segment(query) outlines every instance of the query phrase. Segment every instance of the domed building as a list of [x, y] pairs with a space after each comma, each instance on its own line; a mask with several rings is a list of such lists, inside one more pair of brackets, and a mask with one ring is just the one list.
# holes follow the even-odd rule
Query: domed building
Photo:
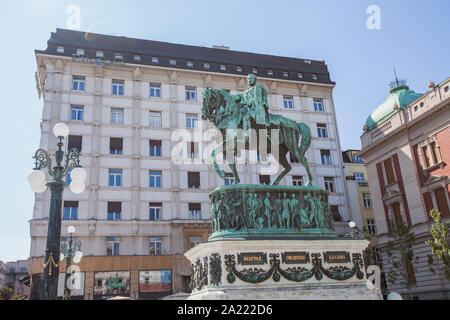
[[[358, 155], [363, 158], [366, 167], [377, 229], [378, 243], [376, 247], [381, 254], [389, 292], [398, 292], [406, 299], [450, 299], [450, 281], [446, 279], [436, 257], [433, 262], [429, 257], [433, 253], [425, 241], [431, 239], [430, 228], [434, 223], [428, 213], [433, 209], [438, 209], [445, 220], [450, 221], [450, 168], [450, 77], [436, 86], [431, 80], [428, 85], [429, 90], [423, 94], [410, 90], [405, 81], [397, 79], [391, 83], [390, 95], [367, 117], [361, 138], [362, 150]], [[415, 238], [413, 247], [414, 259], [400, 262], [400, 268], [394, 268], [392, 257], [387, 257], [387, 243], [393, 239], [388, 233], [403, 224], [410, 226]], [[396, 279], [389, 279], [389, 273], [392, 269], [398, 273]], [[430, 265], [435, 269], [435, 274], [430, 271]]]

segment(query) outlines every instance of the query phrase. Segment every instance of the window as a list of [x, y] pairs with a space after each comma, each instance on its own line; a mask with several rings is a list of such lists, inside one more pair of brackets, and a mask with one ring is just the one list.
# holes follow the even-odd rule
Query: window
[[324, 112], [323, 101], [322, 99], [313, 99], [314, 111], [319, 112]]
[[331, 155], [330, 150], [320, 150], [321, 156], [321, 160], [322, 164], [329, 165], [333, 164], [332, 163], [331, 159]]
[[380, 265], [381, 263], [382, 265], [382, 255], [381, 248], [374, 248], [375, 256], [375, 260], [376, 264]]
[[107, 238], [107, 251], [106, 255], [109, 256], [119, 256], [119, 246], [120, 242], [118, 238], [108, 237]]
[[57, 53], [64, 53], [64, 47], [60, 46], [57, 46]]
[[103, 51], [96, 51], [96, 57], [101, 58], [105, 57], [104, 56], [104, 55]]
[[237, 66], [236, 69], [237, 72], [242, 72], [243, 70], [241, 66]]
[[197, 124], [198, 118], [197, 114], [186, 114], [186, 128], [197, 128]]
[[311, 60], [309, 60], [305, 59], [304, 62], [304, 63], [309, 64], [311, 64]]
[[162, 220], [162, 203], [156, 203], [150, 202], [149, 205], [149, 220], [152, 221]]
[[313, 74], [312, 77], [313, 80], [318, 80], [318, 78], [317, 74]]
[[190, 100], [195, 101], [196, 99], [196, 88], [194, 87], [185, 87], [185, 96], [186, 100]]
[[121, 202], [108, 202], [107, 207], [107, 220], [121, 220]]
[[284, 77], [288, 77], [289, 75], [290, 74], [286, 71], [283, 71], [283, 75]]
[[200, 236], [192, 236], [190, 237], [189, 238], [189, 244], [190, 248], [192, 248], [198, 244], [202, 242], [202, 237]]
[[81, 121], [83, 120], [84, 108], [83, 106], [71, 105], [70, 113], [71, 115], [71, 120], [77, 120]]
[[123, 138], [110, 138], [110, 154], [123, 154]]
[[121, 186], [122, 174], [122, 169], [109, 169], [109, 186], [116, 187], [117, 187]]
[[208, 63], [204, 63], [203, 65], [205, 69], [210, 69], [210, 64]]
[[85, 91], [85, 77], [77, 76], [73, 76], [72, 81], [72, 90], [75, 91]]
[[201, 204], [199, 203], [190, 203], [188, 204], [189, 212], [189, 218], [192, 219], [198, 220], [201, 219]]
[[157, 111], [150, 111], [149, 121], [150, 120], [149, 126], [151, 127], [155, 127], [159, 128], [162, 127], [162, 116], [161, 112]]
[[198, 172], [187, 172], [188, 186], [189, 189], [199, 189], [200, 187], [200, 173]]
[[134, 60], [137, 61], [141, 61], [141, 56], [139, 55], [134, 55]]
[[334, 183], [335, 185], [334, 177], [324, 177], [324, 181], [325, 187], [326, 190], [332, 193], [335, 192], [335, 188]]
[[169, 59], [169, 64], [172, 65], [176, 65], [176, 59]]
[[267, 72], [267, 73], [269, 76], [273, 76], [273, 70], [269, 69]]
[[226, 65], [222, 64], [220, 66], [220, 70], [224, 71], [228, 70], [227, 69]]
[[283, 104], [285, 109], [293, 109], [293, 97], [291, 96], [283, 96]]
[[338, 221], [336, 222], [342, 221], [342, 218], [339, 211], [339, 206], [337, 205], [330, 205], [330, 210], [332, 214], [334, 221]]
[[396, 181], [392, 165], [392, 163], [391, 159], [388, 159], [384, 161], [385, 175], [386, 173], [387, 184], [390, 184], [395, 182]]
[[270, 175], [259, 175], [259, 183], [262, 184], [266, 185], [270, 185]]
[[80, 56], [84, 56], [84, 49], [78, 48], [76, 52], [77, 55]]
[[292, 180], [293, 186], [303, 186], [303, 177], [301, 176], [292, 176]]
[[439, 188], [439, 189], [434, 190], [434, 194], [436, 199], [438, 209], [441, 213], [443, 217], [446, 216], [450, 216], [450, 212], [449, 207], [446, 196], [447, 190], [443, 188]]
[[67, 148], [68, 152], [70, 150], [73, 148], [77, 148], [80, 153], [82, 149], [82, 136], [69, 135], [68, 140], [68, 145], [67, 143], [68, 149]]
[[426, 169], [432, 167], [441, 162], [440, 152], [435, 140], [432, 141], [422, 145], [421, 150], [422, 150], [422, 154], [424, 169]]
[[157, 63], [155, 64], [159, 63], [159, 58], [157, 57], [152, 57], [152, 63]]
[[160, 171], [149, 171], [149, 187], [157, 188], [161, 188], [162, 186], [162, 172]]
[[365, 181], [364, 174], [365, 173], [361, 173], [355, 172], [353, 174], [354, 180], [359, 181]]
[[150, 238], [149, 247], [149, 255], [161, 255], [162, 253], [162, 238], [160, 237], [152, 237]]
[[256, 68], [252, 68], [252, 72], [255, 74], [259, 73], [258, 72], [258, 69]]
[[187, 61], [186, 64], [188, 67], [193, 67], [194, 65], [193, 61]]
[[112, 80], [112, 94], [115, 95], [124, 95], [124, 81], [122, 80]]
[[367, 224], [368, 232], [373, 235], [375, 235], [377, 231], [376, 232], [376, 227], [375, 220], [371, 219], [367, 219]]
[[120, 108], [111, 108], [111, 123], [114, 124], [124, 124], [124, 109]]
[[353, 155], [353, 162], [358, 163], [363, 163], [363, 162], [362, 158], [356, 155]]
[[161, 84], [150, 83], [150, 97], [162, 98], [161, 97]]
[[327, 129], [326, 124], [321, 123], [317, 123], [317, 133], [319, 138], [326, 138], [328, 137], [327, 133]]
[[444, 92], [447, 93], [449, 90], [449, 86], [447, 86], [444, 88]]
[[188, 154], [188, 158], [195, 159], [193, 158], [198, 158], [199, 153], [198, 149], [199, 151], [198, 143], [196, 142], [188, 142], [187, 149]]
[[149, 143], [149, 155], [151, 156], [155, 156], [160, 157], [161, 155], [161, 149], [162, 141], [160, 140], [150, 140]]
[[299, 72], [298, 73], [298, 77], [299, 79], [303, 79], [303, 73]]
[[370, 193], [363, 193], [362, 195], [364, 207], [367, 208], [372, 208], [372, 202], [371, 198]]
[[403, 223], [403, 219], [401, 214], [400, 205], [399, 203], [395, 203], [392, 205], [392, 209], [394, 216], [394, 220], [397, 226], [401, 225]]
[[78, 210], [78, 201], [64, 201], [64, 214], [63, 219], [66, 220], [77, 220], [78, 218], [78, 214], [77, 216]]
[[123, 58], [122, 53], [115, 53], [115, 59], [122, 60]]
[[234, 184], [235, 181], [234, 176], [232, 173], [225, 173], [224, 182], [225, 180], [225, 185], [229, 185]]

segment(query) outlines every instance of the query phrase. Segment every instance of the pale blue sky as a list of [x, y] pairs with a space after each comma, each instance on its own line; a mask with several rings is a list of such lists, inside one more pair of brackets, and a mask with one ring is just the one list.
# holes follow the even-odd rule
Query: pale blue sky
[[[29, 220], [32, 215], [34, 196], [27, 182], [27, 175], [33, 167], [32, 157], [39, 144], [39, 126], [42, 109], [42, 100], [38, 100], [34, 76], [37, 67], [33, 49], [44, 49], [52, 31], [67, 27], [67, 6], [78, 5], [81, 10], [81, 30], [193, 45], [223, 44], [237, 50], [313, 59], [326, 61], [332, 78], [336, 83], [334, 96], [342, 148], [360, 148], [360, 136], [366, 117], [388, 95], [388, 84], [393, 78], [392, 67], [396, 67], [398, 75], [407, 79], [410, 87], [419, 92], [426, 92], [429, 79], [439, 83], [450, 75], [450, 18], [450, 4], [448, 0], [409, 1], [405, 0], [385, 1], [374, 0], [270, 1], [200, 0], [184, 1], [115, 1], [75, 1], [40, 1], [0, 0], [0, 31], [1, 35], [0, 66], [0, 88], [3, 125], [0, 129], [3, 144], [1, 162], [3, 180], [0, 189], [0, 260], [6, 261], [27, 258], [29, 254]], [[381, 10], [381, 30], [369, 30], [366, 26], [368, 5], [378, 5]]]

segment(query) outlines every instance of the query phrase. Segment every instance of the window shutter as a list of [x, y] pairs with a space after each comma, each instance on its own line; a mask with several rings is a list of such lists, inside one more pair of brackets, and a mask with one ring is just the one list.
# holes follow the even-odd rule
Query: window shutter
[[81, 153], [82, 145], [82, 136], [79, 136], [69, 135], [68, 142], [68, 148], [69, 152], [72, 148], [77, 148]]
[[110, 149], [113, 150], [122, 150], [123, 148], [123, 138], [110, 138]]
[[387, 183], [390, 184], [394, 182], [395, 182], [395, 177], [392, 165], [392, 163], [391, 159], [388, 159], [384, 161], [385, 171], [387, 179]]
[[200, 211], [201, 209], [201, 204], [199, 203], [189, 203], [189, 208], [190, 212], [192, 210], [196, 210]]
[[121, 202], [108, 202], [108, 212], [112, 212], [117, 213], [121, 212]]
[[198, 172], [188, 172], [188, 184], [189, 186], [194, 185], [200, 185], [200, 173]]
[[449, 207], [446, 199], [445, 190], [444, 188], [440, 188], [434, 191], [435, 193], [437, 203], [439, 211], [441, 212], [442, 216], [450, 216]]

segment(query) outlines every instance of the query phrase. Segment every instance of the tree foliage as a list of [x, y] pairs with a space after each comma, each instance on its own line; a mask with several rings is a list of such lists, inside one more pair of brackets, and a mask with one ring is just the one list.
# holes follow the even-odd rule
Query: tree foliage
[[[431, 247], [432, 253], [435, 256], [442, 262], [442, 267], [445, 277], [450, 280], [450, 247], [449, 242], [447, 238], [448, 229], [450, 228], [450, 223], [442, 221], [441, 212], [436, 209], [432, 209], [429, 214], [431, 218], [435, 221], [435, 224], [431, 226], [430, 230], [433, 240], [428, 240], [424, 243]], [[428, 260], [429, 265], [433, 265], [433, 257], [429, 255]], [[430, 271], [434, 273], [434, 269], [430, 266]]]
[[[387, 273], [387, 281], [393, 284], [397, 284], [397, 283], [406, 287], [408, 291], [410, 299], [412, 299], [411, 285], [415, 282], [413, 278], [409, 273], [410, 271], [414, 271], [414, 267], [413, 262], [417, 263], [420, 258], [413, 253], [413, 246], [415, 242], [415, 234], [411, 231], [412, 226], [407, 225], [402, 221], [396, 224], [392, 219], [390, 228], [388, 235], [391, 240], [387, 242], [386, 251], [387, 259], [391, 267]], [[409, 270], [408, 264], [413, 270]]]
[[5, 286], [5, 287], [0, 288], [0, 299], [3, 300], [10, 300], [13, 294], [13, 290], [10, 288]]

